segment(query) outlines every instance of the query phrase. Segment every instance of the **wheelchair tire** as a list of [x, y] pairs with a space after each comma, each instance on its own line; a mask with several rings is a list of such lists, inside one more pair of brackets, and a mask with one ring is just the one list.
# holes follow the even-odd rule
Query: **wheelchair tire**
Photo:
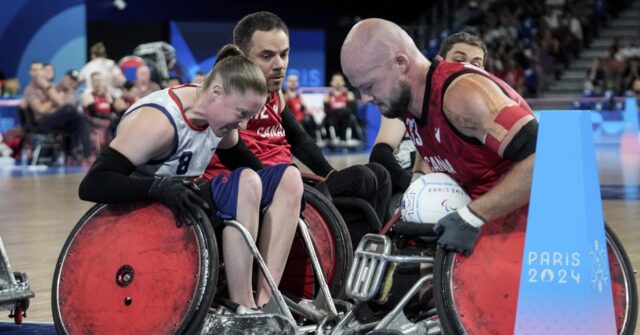
[[[515, 227], [506, 239], [495, 234], [486, 234], [487, 241], [495, 253], [474, 259], [484, 259], [485, 264], [474, 263], [468, 264], [467, 259], [454, 252], [447, 252], [438, 247], [436, 255], [434, 274], [434, 296], [443, 334], [465, 334], [482, 335], [512, 333], [514, 328], [522, 255], [524, 244], [524, 227]], [[617, 334], [633, 335], [637, 319], [638, 297], [633, 269], [625, 250], [614, 232], [605, 223], [605, 231], [609, 260]], [[492, 287], [483, 286], [483, 294], [463, 293], [467, 281], [460, 272], [468, 273], [483, 266], [488, 266], [489, 262], [499, 272], [493, 280], [489, 279], [493, 283]], [[482, 311], [478, 305], [483, 301], [488, 301], [489, 306], [484, 305]], [[507, 258], [497, 261], [494, 256], [498, 254]], [[498, 277], [519, 278], [515, 280], [497, 279]], [[475, 272], [476, 279], [484, 275], [479, 272]], [[483, 317], [482, 321], [474, 315]], [[500, 322], [501, 319], [510, 321]], [[472, 278], [466, 278], [470, 282]]]
[[[308, 225], [310, 236], [315, 247], [318, 258], [331, 292], [334, 298], [343, 296], [343, 283], [346, 278], [353, 256], [353, 249], [347, 228], [340, 214], [330, 201], [314, 188], [305, 183], [304, 192], [307, 204], [304, 211], [305, 221]], [[309, 255], [299, 231], [295, 237], [279, 287], [287, 296], [308, 299], [313, 298], [317, 292], [313, 269], [309, 260]]]
[[83, 216], [68, 237], [58, 259], [53, 279], [52, 292], [52, 306], [54, 323], [58, 334], [81, 334], [90, 333], [115, 334], [198, 334], [214, 297], [218, 272], [218, 251], [213, 230], [209, 223], [177, 228], [171, 211], [160, 203], [138, 203], [115, 205], [95, 205]]

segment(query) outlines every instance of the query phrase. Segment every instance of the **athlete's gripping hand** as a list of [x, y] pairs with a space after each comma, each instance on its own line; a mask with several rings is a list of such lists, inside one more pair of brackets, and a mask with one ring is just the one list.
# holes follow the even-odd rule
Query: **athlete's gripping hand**
[[199, 194], [199, 188], [191, 181], [180, 178], [156, 177], [148, 193], [149, 198], [161, 202], [172, 210], [176, 221], [176, 225], [179, 227], [183, 224], [190, 225], [203, 220], [202, 214], [206, 212], [210, 207], [207, 203]]
[[434, 231], [440, 236], [437, 242], [439, 246], [448, 251], [456, 251], [466, 256], [470, 256], [480, 233], [480, 227], [486, 221], [478, 215], [472, 212], [467, 205], [459, 210], [446, 215], [439, 220], [434, 227]]

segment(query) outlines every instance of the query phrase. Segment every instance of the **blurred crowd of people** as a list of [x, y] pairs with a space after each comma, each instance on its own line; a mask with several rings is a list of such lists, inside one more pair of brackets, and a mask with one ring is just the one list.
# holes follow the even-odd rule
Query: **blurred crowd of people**
[[[504, 1], [483, 0], [467, 2], [467, 11], [473, 12], [462, 30], [482, 37], [488, 48], [485, 69], [503, 80], [525, 97], [536, 97], [557, 80], [584, 48], [589, 46], [603, 25], [618, 14], [624, 4], [622, 0], [526, 0]], [[26, 84], [20, 110], [22, 124], [29, 128], [23, 133], [51, 131], [68, 135], [73, 141], [66, 147], [67, 163], [91, 162], [99, 151], [112, 138], [119, 116], [138, 99], [163, 87], [184, 84], [178, 75], [159, 81], [153, 64], [145, 64], [143, 59], [136, 60], [133, 79], [128, 81], [121, 65], [108, 58], [105, 46], [101, 42], [90, 47], [90, 61], [79, 70], [68, 70], [58, 83], [53, 82], [56, 70], [53, 65], [35, 61], [30, 66], [30, 82]], [[322, 146], [358, 146], [366, 140], [364, 132], [366, 121], [357, 115], [361, 108], [341, 73], [337, 72], [332, 75], [322, 109], [325, 118], [314, 117], [304, 105], [298, 87], [298, 78], [294, 75], [288, 77], [285, 92], [287, 105], [303, 128]], [[640, 93], [640, 43], [638, 38], [615, 38], [605, 57], [596, 57], [585, 75], [585, 91], [588, 96], [617, 95]], [[8, 80], [0, 70], [0, 81], [3, 96], [15, 96], [20, 89], [17, 80]], [[444, 31], [439, 38], [430, 41], [424, 52], [430, 57], [434, 56], [450, 32]], [[201, 83], [206, 73], [198, 71], [191, 82]], [[13, 141], [21, 144], [13, 148], [16, 155], [28, 141]]]
[[619, 96], [630, 94], [640, 95], [640, 34], [635, 38], [631, 38], [624, 40], [617, 37], [609, 48], [605, 57], [599, 57], [595, 58], [586, 73], [585, 86], [584, 85], [585, 93], [594, 96], [603, 96], [607, 92], [612, 95]]
[[[578, 57], [581, 50], [589, 45], [597, 35], [601, 25], [617, 14], [623, 6], [622, 1], [562, 0], [518, 0], [514, 1], [486, 1], [474, 2], [474, 7], [479, 13], [469, 21], [463, 30], [483, 37], [488, 49], [488, 59], [485, 69], [502, 79], [525, 97], [536, 97], [544, 90], [561, 78], [562, 72], [568, 68], [572, 60]], [[427, 53], [435, 53], [439, 48], [439, 44], [431, 44]]]
[[367, 121], [357, 115], [361, 107], [357, 102], [356, 95], [349, 87], [343, 74], [339, 72], [334, 72], [331, 77], [327, 93], [323, 97], [320, 121], [316, 120], [309, 109], [305, 105], [299, 90], [299, 81], [297, 76], [292, 74], [287, 77], [284, 97], [287, 106], [292, 112], [297, 121], [316, 142], [319, 146], [338, 149], [358, 149], [366, 142], [364, 130]]
[[[161, 88], [161, 84], [152, 80], [151, 68], [142, 62], [135, 68], [135, 76], [129, 82], [118, 63], [108, 57], [105, 45], [99, 41], [90, 48], [90, 61], [78, 70], [67, 70], [58, 84], [54, 82], [56, 68], [53, 65], [36, 60], [31, 63], [29, 68], [30, 80], [26, 85], [19, 107], [21, 125], [4, 136], [6, 141], [11, 140], [14, 157], [30, 160], [33, 156], [31, 151], [36, 145], [29, 134], [49, 135], [57, 139], [62, 136], [63, 147], [60, 151], [66, 160], [57, 164], [80, 165], [89, 166], [103, 147], [107, 145], [114, 135], [117, 122], [124, 111], [139, 99]], [[166, 83], [170, 85], [182, 84], [177, 77], [172, 77]]]

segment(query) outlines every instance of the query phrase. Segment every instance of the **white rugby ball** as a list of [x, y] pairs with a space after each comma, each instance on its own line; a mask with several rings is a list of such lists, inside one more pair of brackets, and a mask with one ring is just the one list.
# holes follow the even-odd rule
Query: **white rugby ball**
[[440, 218], [465, 206], [472, 201], [461, 186], [448, 175], [443, 173], [429, 173], [414, 181], [408, 188], [403, 197], [401, 205], [401, 217], [405, 222], [424, 223], [436, 223]]

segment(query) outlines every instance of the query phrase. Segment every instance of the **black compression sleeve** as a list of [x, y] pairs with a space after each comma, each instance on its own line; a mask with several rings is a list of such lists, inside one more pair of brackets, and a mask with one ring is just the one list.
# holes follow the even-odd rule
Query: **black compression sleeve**
[[285, 136], [292, 149], [292, 154], [308, 167], [316, 174], [322, 176], [326, 176], [333, 168], [324, 157], [321, 150], [314, 141], [300, 126], [296, 121], [291, 111], [286, 106], [282, 113], [282, 125], [285, 131]]
[[411, 173], [400, 166], [393, 154], [393, 149], [386, 143], [377, 143], [372, 149], [369, 161], [378, 163], [385, 167], [389, 171], [394, 191], [396, 190], [403, 192], [407, 189], [411, 182]]
[[134, 178], [130, 177], [131, 173], [137, 168], [129, 161], [129, 159], [113, 148], [109, 147], [102, 151], [87, 174], [82, 181], [79, 187], [79, 197], [83, 200], [106, 204], [145, 200], [147, 197], [148, 191], [154, 180], [153, 178]]
[[516, 162], [523, 160], [535, 152], [537, 139], [538, 126], [538, 122], [534, 119], [525, 124], [515, 135], [504, 151], [504, 157], [513, 161]]
[[216, 152], [222, 164], [230, 170], [233, 170], [240, 167], [248, 167], [256, 171], [261, 169], [264, 167], [260, 160], [249, 150], [240, 137], [237, 143], [232, 147], [228, 149], [217, 149]]

